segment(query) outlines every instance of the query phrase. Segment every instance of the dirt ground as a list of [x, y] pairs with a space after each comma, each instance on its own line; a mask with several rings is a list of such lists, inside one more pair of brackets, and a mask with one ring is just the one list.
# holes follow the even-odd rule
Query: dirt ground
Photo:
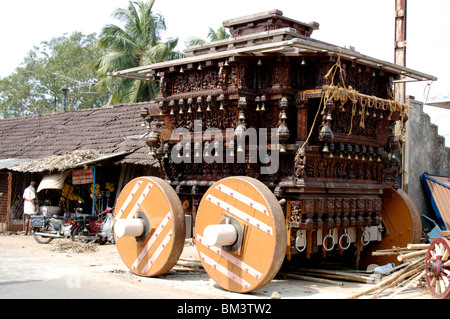
[[[25, 236], [21, 234], [0, 234], [0, 272], [6, 275], [7, 279], [0, 277], [0, 288], [8, 282], [17, 282], [24, 283], [33, 279], [43, 281], [58, 278], [65, 278], [66, 285], [71, 282], [86, 287], [94, 287], [97, 281], [103, 284], [107, 283], [111, 294], [96, 296], [93, 289], [92, 294], [93, 298], [142, 298], [221, 299], [266, 299], [275, 297], [283, 299], [287, 298], [312, 299], [343, 299], [363, 290], [370, 288], [370, 284], [350, 282], [343, 282], [342, 286], [292, 279], [288, 279], [278, 276], [267, 286], [248, 294], [238, 294], [225, 291], [215, 284], [205, 272], [179, 271], [172, 270], [166, 275], [155, 278], [146, 278], [137, 276], [130, 272], [121, 259], [115, 245], [111, 244], [101, 245], [75, 245], [71, 248], [72, 242], [67, 239], [58, 239], [47, 245], [38, 244], [32, 236]], [[396, 299], [432, 299], [426, 287], [422, 286], [408, 290], [395, 296]], [[182, 257], [198, 259], [195, 246], [188, 240], [185, 245]], [[21, 265], [26, 265], [31, 271], [20, 269]], [[71, 298], [71, 295], [63, 297]]]

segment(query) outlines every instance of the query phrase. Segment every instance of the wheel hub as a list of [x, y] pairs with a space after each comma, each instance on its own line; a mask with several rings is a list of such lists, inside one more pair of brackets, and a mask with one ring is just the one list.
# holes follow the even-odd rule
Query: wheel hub
[[427, 267], [428, 271], [434, 275], [435, 276], [440, 276], [442, 269], [442, 262], [439, 260], [435, 260], [437, 261], [430, 262]]

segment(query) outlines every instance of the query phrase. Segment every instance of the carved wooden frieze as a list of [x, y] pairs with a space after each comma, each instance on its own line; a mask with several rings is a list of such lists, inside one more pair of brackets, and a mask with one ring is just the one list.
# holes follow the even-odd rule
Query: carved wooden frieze
[[[282, 124], [285, 133], [280, 144], [290, 144], [289, 151], [279, 155], [279, 169], [272, 174], [261, 174], [262, 162], [252, 163], [248, 160], [244, 163], [195, 163], [195, 142], [190, 143], [191, 160], [176, 164], [172, 158], [162, 160], [167, 179], [182, 181], [215, 181], [231, 175], [245, 175], [259, 179], [275, 189], [277, 196], [285, 196], [281, 181], [300, 187], [306, 187], [312, 183], [328, 182], [373, 185], [388, 183], [394, 184], [400, 172], [400, 163], [392, 155], [392, 129], [396, 115], [380, 104], [356, 105], [349, 101], [341, 105], [337, 102], [318, 116], [318, 121], [313, 120], [322, 106], [318, 104], [321, 99], [320, 90], [331, 81], [337, 83], [340, 79], [338, 75], [333, 79], [326, 75], [336, 61], [329, 57], [313, 55], [302, 60], [293, 55], [280, 56], [272, 55], [253, 56], [238, 55], [226, 60], [205, 61], [178, 68], [173, 67], [161, 73], [160, 80], [162, 111], [168, 131], [182, 128], [193, 134], [215, 128], [224, 132], [229, 129], [234, 130], [242, 123], [246, 129], [267, 129], [267, 140], [271, 139], [271, 129], [279, 130]], [[304, 227], [337, 228], [368, 224], [379, 219], [375, 200], [365, 202], [355, 198], [330, 197], [318, 199], [308, 202], [300, 201], [297, 208], [293, 209], [293, 217], [298, 210]], [[344, 62], [343, 78], [348, 85], [362, 93], [387, 98], [391, 95], [390, 81], [387, 76], [378, 74], [376, 81], [371, 74], [373, 70]], [[332, 138], [322, 139], [319, 132], [327, 124]], [[317, 93], [308, 97], [297, 98], [297, 93], [308, 89]], [[239, 108], [240, 99], [245, 100], [245, 107]], [[168, 154], [176, 141], [170, 141]], [[227, 152], [230, 145], [224, 145], [223, 153]], [[298, 149], [306, 141], [306, 148]], [[314, 213], [305, 212], [313, 207]]]
[[316, 198], [307, 198], [290, 201], [291, 213], [289, 223], [290, 228], [307, 230], [316, 229], [346, 228], [358, 226], [359, 227], [379, 225], [381, 212], [381, 198], [377, 197], [356, 198], [350, 197], [320, 197]]
[[[215, 101], [213, 106], [210, 106], [210, 110], [207, 109], [207, 104], [202, 102], [201, 104], [193, 103], [190, 105], [176, 106], [172, 109], [168, 110], [171, 125], [175, 128], [184, 128], [191, 132], [203, 132], [208, 129], [216, 128], [221, 130], [225, 130], [228, 128], [232, 128], [236, 127], [236, 120], [235, 111], [232, 109], [219, 110], [219, 105]], [[195, 126], [196, 120], [199, 125]]]
[[373, 181], [380, 182], [382, 181], [381, 174], [383, 164], [375, 160], [369, 161], [341, 159], [337, 156], [332, 157], [334, 158], [313, 157], [311, 156], [306, 158], [305, 173], [305, 177], [326, 180], [352, 180]]

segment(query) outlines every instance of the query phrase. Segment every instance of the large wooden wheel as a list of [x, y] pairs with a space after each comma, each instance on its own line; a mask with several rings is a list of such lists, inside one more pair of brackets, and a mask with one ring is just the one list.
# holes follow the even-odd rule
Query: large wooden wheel
[[420, 242], [422, 230], [422, 225], [419, 212], [415, 204], [409, 195], [401, 189], [397, 190], [388, 188], [383, 190], [382, 201], [381, 219], [384, 230], [382, 241], [370, 243], [363, 251], [361, 257], [361, 265], [365, 267], [370, 264], [374, 264], [383, 265], [389, 263], [400, 264], [395, 256], [372, 256], [372, 252], [377, 250], [390, 249], [394, 246], [399, 247], [406, 247], [408, 244]]
[[120, 193], [116, 204], [114, 229], [116, 238], [116, 246], [123, 261], [130, 270], [137, 275], [150, 277], [161, 275], [169, 271], [177, 262], [183, 250], [185, 237], [185, 218], [181, 202], [176, 193], [168, 183], [156, 177], [140, 177], [129, 182]]
[[261, 288], [270, 282], [278, 272], [284, 260], [287, 239], [284, 215], [278, 200], [268, 187], [258, 180], [248, 177], [229, 177], [217, 182], [205, 193], [198, 208], [195, 227], [195, 234], [197, 249], [203, 266], [210, 277], [222, 288], [232, 292], [245, 293]]
[[427, 252], [425, 269], [427, 285], [432, 295], [437, 298], [442, 299], [448, 298], [450, 294], [450, 262], [449, 258], [450, 250], [450, 241], [444, 238], [436, 238], [430, 245]]

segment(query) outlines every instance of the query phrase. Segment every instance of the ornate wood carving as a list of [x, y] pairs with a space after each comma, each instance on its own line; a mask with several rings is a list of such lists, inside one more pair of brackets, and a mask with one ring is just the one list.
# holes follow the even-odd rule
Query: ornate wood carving
[[345, 228], [357, 226], [360, 227], [368, 226], [379, 225], [379, 217], [381, 213], [381, 199], [378, 197], [356, 198], [348, 197], [320, 197], [318, 198], [308, 198], [291, 201], [291, 214], [289, 222], [290, 227], [304, 230], [319, 229]]
[[338, 157], [328, 158], [320, 157], [312, 154], [306, 158], [306, 165], [305, 169], [306, 177], [315, 179], [335, 181], [339, 180], [364, 181], [382, 182], [381, 173], [383, 163], [372, 160], [373, 161], [369, 161], [341, 159]]
[[[248, 176], [256, 178], [270, 187], [277, 197], [287, 199], [288, 224], [291, 235], [291, 245], [295, 245], [299, 233], [305, 234], [308, 241], [307, 256], [318, 251], [320, 235], [324, 238], [331, 230], [343, 237], [349, 227], [356, 228], [360, 238], [364, 227], [380, 225], [382, 204], [379, 194], [383, 188], [394, 187], [401, 170], [400, 161], [393, 155], [400, 145], [394, 137], [395, 120], [406, 120], [405, 114], [392, 111], [383, 103], [373, 102], [392, 98], [392, 75], [385, 69], [381, 71], [322, 52], [266, 52], [224, 55], [224, 51], [249, 45], [263, 45], [267, 43], [292, 39], [290, 32], [281, 36], [273, 34], [258, 38], [254, 36], [192, 49], [190, 57], [184, 65], [179, 61], [155, 71], [155, 78], [159, 81], [160, 91], [157, 101], [162, 114], [150, 116], [148, 111], [141, 114], [148, 129], [147, 142], [154, 156], [160, 160], [165, 178], [171, 181], [181, 198], [191, 204], [193, 214], [209, 184], [229, 176]], [[267, 129], [267, 142], [273, 137], [271, 128], [279, 139], [276, 145], [257, 145], [270, 152], [277, 148], [280, 152], [278, 170], [271, 174], [261, 174], [261, 168], [272, 164], [259, 157], [255, 163], [249, 159], [249, 145], [241, 145], [245, 155], [243, 163], [237, 163], [237, 136], [251, 129]], [[270, 17], [249, 22], [248, 17], [241, 22], [231, 21], [230, 32], [235, 37], [288, 27], [296, 29], [298, 34], [309, 36], [316, 26], [298, 24], [289, 19], [282, 19], [278, 12], [272, 12]], [[205, 131], [214, 128], [220, 130], [224, 138], [230, 129], [236, 140], [223, 139], [222, 162], [195, 161], [204, 154], [206, 146], [214, 141], [202, 135]], [[357, 92], [371, 99], [348, 99], [347, 95], [326, 95], [343, 81], [348, 92]], [[190, 133], [191, 141], [183, 141], [184, 145], [178, 145], [178, 139], [170, 135], [177, 128]], [[338, 65], [342, 69], [332, 79], [329, 73], [331, 68]], [[201, 133], [201, 138], [194, 140], [195, 133]], [[202, 53], [209, 53], [205, 59], [200, 58]], [[342, 105], [340, 96], [347, 96]], [[184, 161], [178, 161], [178, 156], [184, 156]], [[232, 160], [227, 162], [226, 153]], [[212, 57], [212, 52], [221, 52]]]
[[302, 100], [297, 106], [297, 140], [301, 141], [305, 141], [307, 139], [308, 133], [308, 125], [307, 127], [308, 119], [308, 103], [306, 100]]

